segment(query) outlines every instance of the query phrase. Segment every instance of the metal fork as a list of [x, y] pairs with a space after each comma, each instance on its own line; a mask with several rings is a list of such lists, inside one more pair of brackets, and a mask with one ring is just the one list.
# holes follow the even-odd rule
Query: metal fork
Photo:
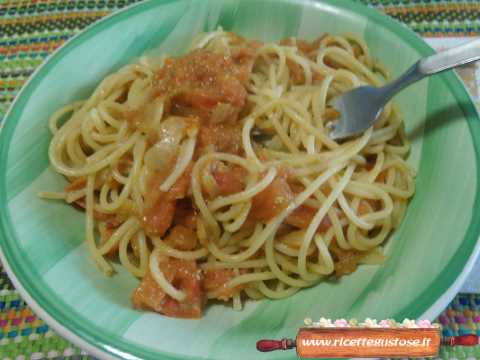
[[382, 87], [364, 86], [359, 87], [345, 93], [333, 99], [329, 104], [340, 112], [340, 118], [331, 124], [330, 138], [334, 139], [341, 139], [362, 133], [370, 127], [377, 119], [380, 115], [384, 107], [391, 98], [406, 87], [428, 76], [463, 65], [476, 61], [480, 59], [480, 39], [450, 49], [446, 51], [421, 59], [396, 80]]

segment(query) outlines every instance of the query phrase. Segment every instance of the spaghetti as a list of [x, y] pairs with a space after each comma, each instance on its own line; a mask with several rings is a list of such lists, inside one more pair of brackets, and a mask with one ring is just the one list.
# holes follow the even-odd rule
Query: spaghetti
[[364, 84], [381, 85], [388, 77], [387, 71], [371, 57], [364, 41], [355, 35], [325, 35], [312, 42], [289, 38], [277, 43], [251, 41], [221, 30], [198, 36], [190, 53], [178, 58], [167, 57], [157, 61], [146, 57], [106, 77], [88, 99], [67, 105], [54, 113], [49, 123], [53, 136], [49, 150], [51, 165], [70, 182], [63, 192], [41, 193], [44, 198], [59, 199], [86, 210], [86, 244], [97, 266], [109, 276], [114, 272], [111, 261], [117, 259], [130, 273], [143, 280], [133, 294], [134, 305], [170, 316], [200, 318], [206, 299], [232, 301], [234, 308], [241, 308], [243, 299], [283, 298], [332, 276], [341, 276], [355, 271], [359, 264], [381, 264], [384, 260], [382, 246], [390, 233], [400, 225], [409, 199], [414, 193], [414, 171], [406, 162], [409, 145], [403, 130], [401, 116], [395, 104], [388, 104], [376, 124], [360, 136], [339, 143], [329, 138], [327, 124], [338, 119], [338, 114], [329, 104], [330, 99], [350, 89]]

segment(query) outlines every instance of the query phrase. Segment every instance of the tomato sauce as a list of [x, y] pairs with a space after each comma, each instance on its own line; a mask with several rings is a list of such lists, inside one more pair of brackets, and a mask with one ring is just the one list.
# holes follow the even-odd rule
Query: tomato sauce
[[205, 291], [210, 292], [216, 292], [216, 299], [224, 301], [227, 301], [232, 298], [234, 294], [244, 287], [241, 285], [234, 287], [227, 287], [228, 282], [236, 277], [235, 273], [233, 269], [212, 269], [205, 271], [204, 279], [204, 287]]
[[165, 257], [159, 261], [159, 267], [166, 279], [174, 286], [185, 293], [185, 300], [181, 301], [172, 298], [163, 292], [150, 273], [145, 276], [139, 286], [134, 292], [132, 299], [135, 307], [143, 309], [152, 310], [163, 314], [169, 316], [181, 318], [200, 318], [202, 314], [205, 298], [202, 287], [202, 279], [200, 271], [197, 266], [196, 262]]
[[288, 182], [286, 173], [282, 174], [279, 174], [264, 190], [253, 197], [252, 204], [251, 215], [254, 219], [262, 221], [268, 221], [281, 213], [290, 203], [294, 199], [295, 195]]

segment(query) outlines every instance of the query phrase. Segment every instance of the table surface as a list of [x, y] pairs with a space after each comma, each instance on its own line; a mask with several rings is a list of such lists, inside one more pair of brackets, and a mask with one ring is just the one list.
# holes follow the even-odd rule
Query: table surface
[[[0, 0], [0, 126], [9, 106], [22, 86], [35, 69], [53, 51], [71, 37], [95, 21], [119, 9], [142, 0]], [[407, 25], [422, 36], [436, 49], [442, 49], [454, 46], [475, 36], [480, 36], [480, 1], [472, 0], [342, 0], [360, 2], [377, 9]], [[56, 334], [40, 319], [31, 310], [14, 288], [0, 264], [0, 359], [19, 359], [67, 358], [71, 359], [90, 358], [85, 353]], [[472, 333], [480, 335], [480, 259], [459, 294], [438, 319], [442, 324], [444, 336]], [[476, 102], [480, 105], [480, 71], [476, 65], [471, 65], [458, 71]], [[442, 348], [441, 357], [446, 359], [451, 358], [480, 358], [480, 346], [470, 348]]]

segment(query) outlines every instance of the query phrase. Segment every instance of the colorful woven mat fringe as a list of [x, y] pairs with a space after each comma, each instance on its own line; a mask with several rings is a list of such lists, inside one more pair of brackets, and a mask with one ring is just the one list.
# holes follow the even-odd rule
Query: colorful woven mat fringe
[[[9, 106], [22, 86], [35, 69], [56, 48], [85, 27], [106, 15], [141, 0], [0, 0], [0, 124]], [[40, 319], [35, 315], [18, 294], [0, 265], [0, 359], [86, 359], [90, 357], [55, 333]], [[450, 37], [471, 36], [480, 35], [480, 1], [465, 0], [340, 0], [338, 1], [357, 1], [378, 9], [407, 25], [422, 36], [433, 37]], [[442, 331], [447, 336], [471, 333], [480, 335], [480, 294], [459, 294], [439, 319], [444, 327]], [[442, 348], [441, 359], [480, 359], [480, 346], [469, 348]]]
[[447, 36], [474, 36], [480, 34], [480, 3], [475, 0], [466, 0], [462, 1], [448, 0], [359, 0], [364, 4], [375, 7], [399, 21], [404, 23], [423, 36], [433, 37], [434, 36], [442, 37]]
[[[442, 325], [442, 336], [454, 336], [470, 334], [480, 335], [480, 294], [459, 294], [456, 297], [442, 314], [438, 317], [437, 321]], [[480, 346], [472, 347], [442, 347], [440, 356], [444, 359], [480, 359]]]

